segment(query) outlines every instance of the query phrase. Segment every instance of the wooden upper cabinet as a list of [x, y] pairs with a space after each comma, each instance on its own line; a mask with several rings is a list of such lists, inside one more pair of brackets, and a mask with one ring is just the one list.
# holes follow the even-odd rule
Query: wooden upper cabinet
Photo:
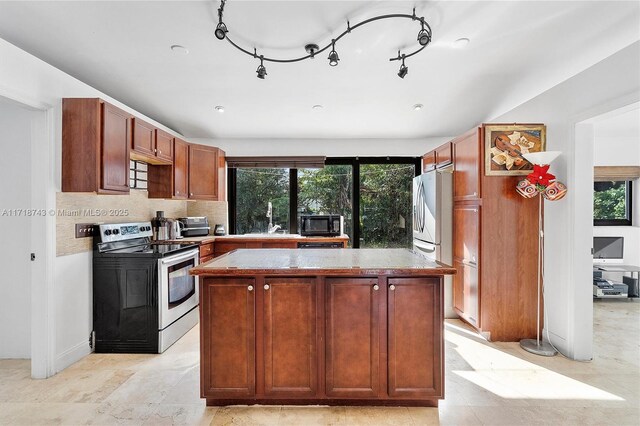
[[435, 169], [436, 163], [436, 155], [435, 151], [430, 151], [429, 153], [425, 154], [422, 158], [422, 171], [425, 172]]
[[188, 198], [189, 161], [189, 144], [182, 140], [175, 138], [173, 148], [174, 146], [173, 153], [174, 158], [173, 169], [173, 177], [174, 187], [173, 194], [175, 198], [184, 199]]
[[154, 157], [155, 144], [154, 135], [155, 127], [137, 118], [133, 118], [133, 133], [131, 158], [135, 160], [138, 155]]
[[132, 119], [131, 115], [105, 102], [103, 106], [102, 166], [101, 170], [102, 178], [102, 189], [112, 191], [125, 192], [129, 192], [129, 144], [131, 140], [131, 123]]
[[448, 165], [452, 163], [452, 146], [451, 142], [448, 142], [435, 149], [435, 159], [436, 167], [443, 167]]
[[218, 200], [218, 148], [208, 146], [191, 144], [189, 147], [189, 170], [188, 175], [189, 199], [212, 200]]
[[454, 201], [473, 200], [481, 199], [481, 175], [482, 171], [481, 144], [480, 132], [477, 128], [452, 141], [453, 147], [454, 179]]
[[152, 164], [170, 165], [173, 159], [173, 136], [138, 118], [133, 117], [133, 135], [130, 155], [131, 159], [141, 161]]
[[264, 390], [266, 396], [316, 396], [318, 386], [317, 342], [318, 338], [316, 326], [317, 310], [317, 291], [315, 278], [267, 278], [264, 287]]
[[131, 143], [131, 115], [97, 98], [64, 98], [62, 104], [62, 192], [95, 192], [109, 194], [121, 194], [129, 192], [129, 147]]
[[156, 150], [155, 155], [159, 160], [163, 160], [167, 162], [172, 162], [174, 157], [174, 151], [173, 136], [168, 133], [158, 129], [155, 129], [155, 142]]
[[201, 396], [208, 397], [223, 396], [227, 397], [254, 396], [256, 391], [255, 382], [256, 371], [255, 358], [256, 353], [255, 336], [255, 279], [203, 278], [200, 313], [202, 333], [207, 336], [201, 347]]
[[391, 398], [444, 397], [442, 378], [444, 374], [441, 321], [434, 320], [443, 316], [441, 309], [442, 297], [439, 278], [388, 278], [388, 393]]
[[359, 397], [377, 397], [379, 393], [380, 345], [380, 318], [379, 305], [382, 291], [376, 278], [326, 278], [326, 393], [328, 397], [342, 398]]

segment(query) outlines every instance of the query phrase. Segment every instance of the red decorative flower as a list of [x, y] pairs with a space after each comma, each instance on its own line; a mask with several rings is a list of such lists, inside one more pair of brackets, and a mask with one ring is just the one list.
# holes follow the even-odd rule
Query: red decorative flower
[[555, 180], [555, 175], [548, 173], [549, 165], [534, 165], [533, 172], [528, 175], [527, 178], [533, 185], [545, 187], [548, 186], [551, 182]]

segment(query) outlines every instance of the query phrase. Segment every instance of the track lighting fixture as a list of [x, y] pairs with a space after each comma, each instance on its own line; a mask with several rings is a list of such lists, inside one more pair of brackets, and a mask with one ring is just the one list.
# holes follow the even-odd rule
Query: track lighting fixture
[[218, 17], [219, 21], [216, 27], [215, 34], [216, 38], [220, 40], [226, 39], [225, 38], [228, 31], [228, 30], [225, 24], [223, 23], [222, 18], [225, 2], [227, 0], [221, 0], [221, 4], [218, 10]]
[[417, 39], [417, 40], [421, 46], [425, 46], [429, 44], [431, 40], [431, 31], [429, 27], [429, 30], [425, 29], [425, 23], [423, 19], [421, 22], [421, 29], [418, 34]]
[[220, 39], [218, 40], [223, 40], [226, 36], [226, 34], [228, 31], [226, 26], [223, 22], [219, 22], [216, 27], [215, 34], [216, 38]]
[[257, 75], [257, 78], [261, 79], [265, 79], [265, 77], [267, 74], [266, 68], [264, 67], [263, 62], [263, 57], [261, 54], [260, 59], [260, 64], [256, 71]]
[[335, 40], [332, 40], [332, 50], [329, 55], [328, 57], [330, 66], [337, 66], [338, 64], [339, 59], [340, 61], [338, 54], [335, 50]]
[[[415, 7], [412, 14], [402, 14], [398, 13], [394, 14], [381, 15], [370, 18], [351, 26], [350, 22], [347, 21], [347, 29], [333, 39], [325, 47], [321, 48], [315, 43], [306, 44], [305, 49], [308, 55], [295, 58], [270, 58], [259, 55], [261, 62], [256, 72], [258, 78], [264, 79], [267, 73], [263, 63], [265, 61], [283, 63], [292, 63], [314, 58], [314, 56], [331, 48], [328, 58], [330, 66], [337, 66], [340, 59], [335, 47], [335, 43], [354, 30], [366, 24], [376, 21], [386, 19], [409, 19], [419, 22], [421, 27], [418, 33], [417, 39], [419, 47], [414, 51], [388, 59], [391, 61], [397, 61], [402, 60], [402, 64], [398, 73], [399, 77], [404, 78], [408, 72], [408, 67], [404, 64], [404, 59], [415, 55], [423, 50], [432, 40], [432, 32], [431, 28], [424, 18], [416, 16]], [[221, 0], [218, 15], [219, 21], [216, 27], [215, 36], [220, 40], [226, 39], [233, 47], [248, 55], [258, 58], [255, 47], [253, 52], [240, 46], [228, 37], [228, 30], [223, 21], [223, 13], [226, 0]]]
[[404, 59], [405, 61], [405, 55], [402, 55], [402, 64], [397, 75], [401, 78], [404, 79], [404, 78], [408, 73], [408, 68], [405, 64]]

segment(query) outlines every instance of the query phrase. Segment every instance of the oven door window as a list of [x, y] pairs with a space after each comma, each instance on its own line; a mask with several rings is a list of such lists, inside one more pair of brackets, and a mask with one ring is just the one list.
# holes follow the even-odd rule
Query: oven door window
[[195, 259], [190, 259], [172, 266], [168, 267], [168, 302], [169, 309], [179, 306], [183, 302], [191, 297], [195, 292], [195, 277], [190, 275], [189, 274], [189, 270], [195, 266]]

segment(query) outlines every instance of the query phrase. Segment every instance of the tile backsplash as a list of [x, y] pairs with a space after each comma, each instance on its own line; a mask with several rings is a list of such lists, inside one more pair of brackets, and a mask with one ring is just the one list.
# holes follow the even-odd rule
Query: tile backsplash
[[224, 201], [199, 201], [195, 202], [187, 202], [187, 216], [203, 216], [207, 217], [211, 228], [210, 233], [213, 234], [213, 231], [216, 224], [223, 224], [227, 234], [229, 233], [228, 224], [228, 203]]

